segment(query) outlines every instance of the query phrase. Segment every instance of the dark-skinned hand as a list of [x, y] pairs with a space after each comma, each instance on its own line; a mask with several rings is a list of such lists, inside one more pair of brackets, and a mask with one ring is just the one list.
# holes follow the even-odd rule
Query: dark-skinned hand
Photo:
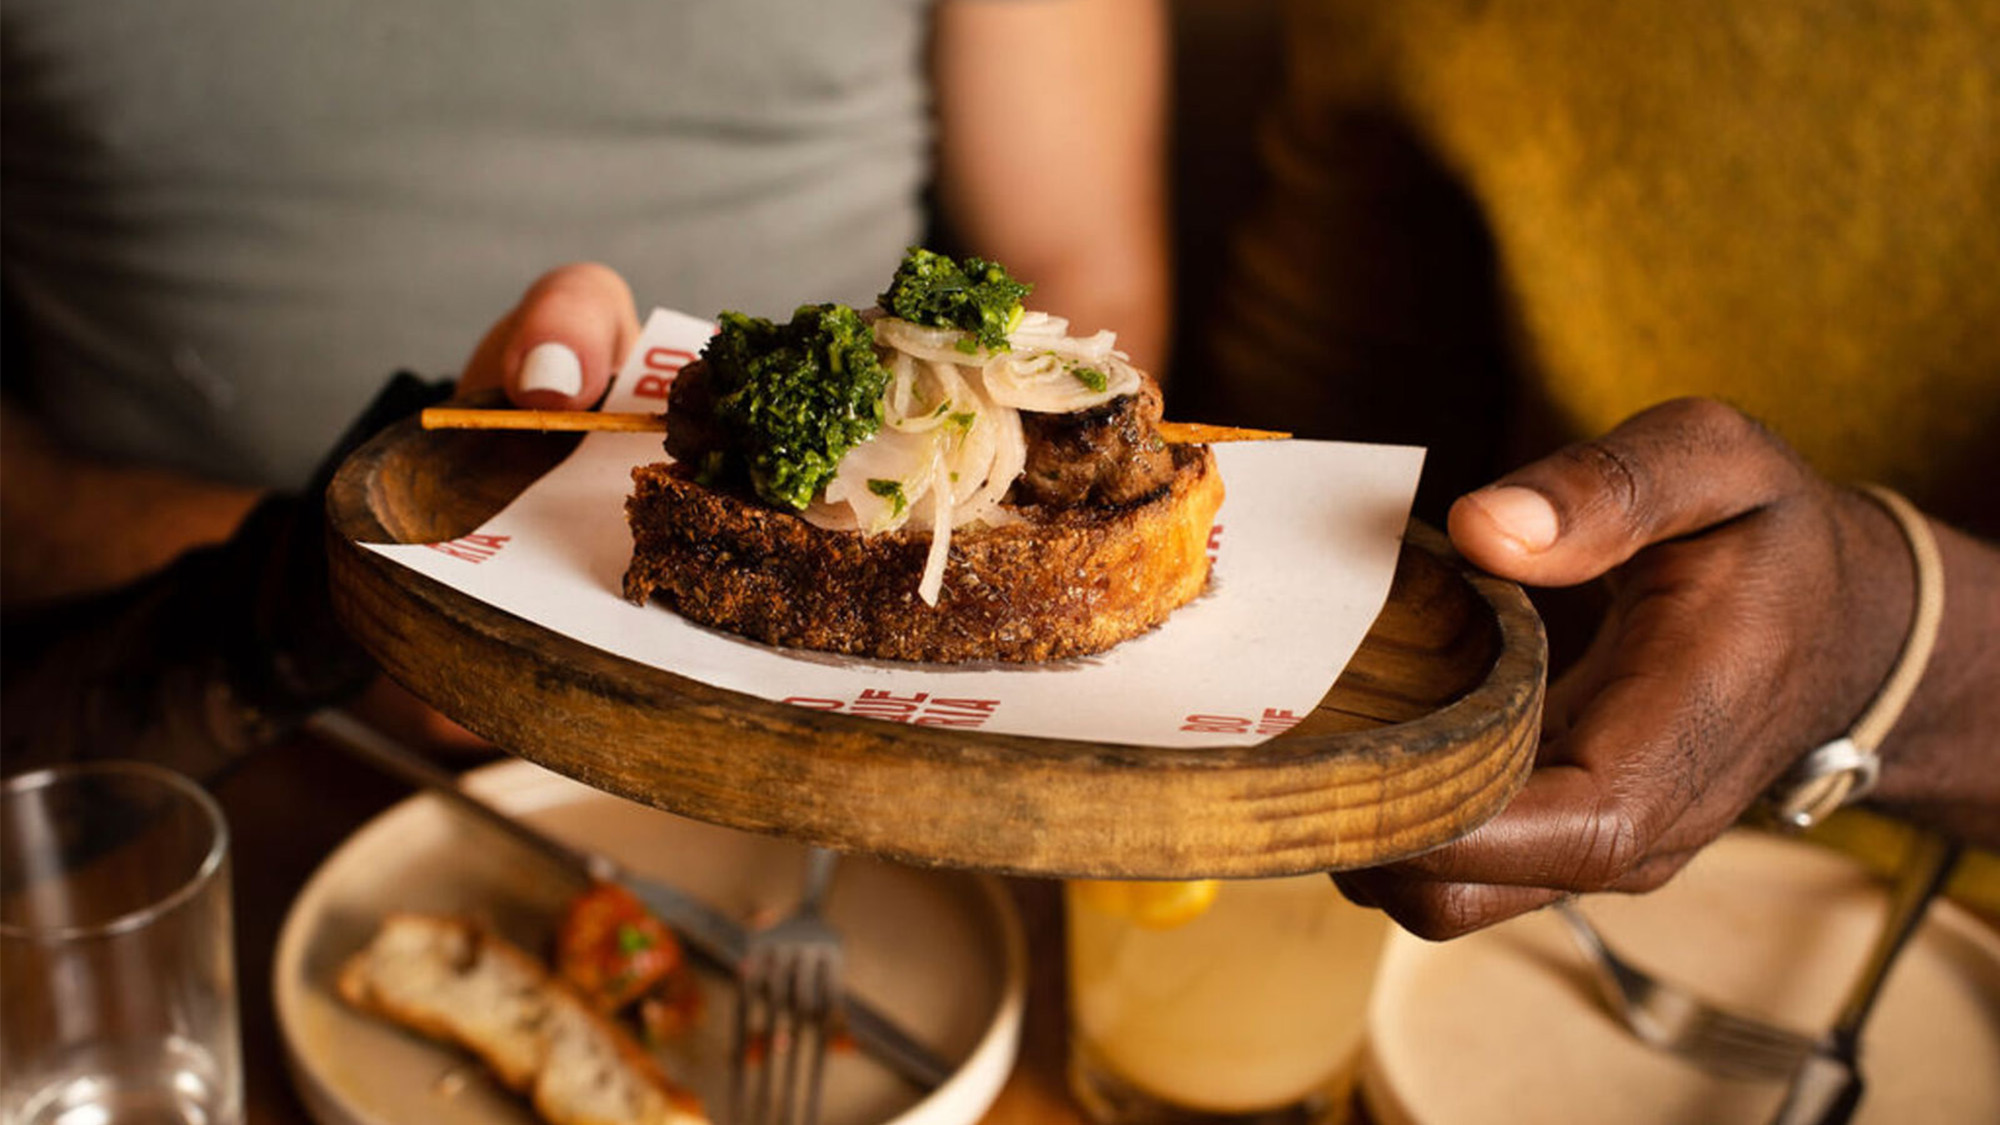
[[1334, 876], [1348, 897], [1383, 908], [1408, 930], [1433, 940], [1457, 936], [1582, 891], [1655, 889], [1739, 818], [1805, 751], [1842, 734], [1869, 702], [1893, 665], [1914, 612], [1914, 568], [1898, 526], [1871, 498], [1821, 479], [1771, 433], [1738, 411], [1708, 400], [1677, 400], [1640, 413], [1598, 440], [1573, 445], [1458, 500], [1448, 518], [1453, 544], [1478, 566], [1530, 586], [1557, 587], [1603, 580], [1610, 605], [1587, 651], [1550, 686], [1536, 767], [1521, 793], [1497, 817], [1458, 841], [1408, 861]]

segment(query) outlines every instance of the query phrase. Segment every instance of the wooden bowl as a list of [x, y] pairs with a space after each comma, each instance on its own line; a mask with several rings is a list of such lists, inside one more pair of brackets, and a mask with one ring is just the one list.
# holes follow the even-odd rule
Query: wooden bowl
[[333, 596], [342, 620], [394, 678], [442, 712], [513, 753], [602, 790], [702, 820], [907, 862], [1033, 875], [1121, 878], [1253, 877], [1375, 865], [1424, 851], [1468, 832], [1500, 809], [1526, 778], [1537, 743], [1547, 660], [1542, 625], [1520, 588], [1470, 569], [1432, 528], [1411, 524], [1385, 607], [1359, 651], [1314, 712], [1286, 734], [1249, 748], [1167, 749], [920, 727], [802, 709], [718, 688], [618, 657], [519, 619], [357, 546], [358, 542], [438, 542], [470, 533], [574, 447], [574, 437], [485, 431], [424, 431], [411, 419], [388, 429], [344, 464], [328, 494]]

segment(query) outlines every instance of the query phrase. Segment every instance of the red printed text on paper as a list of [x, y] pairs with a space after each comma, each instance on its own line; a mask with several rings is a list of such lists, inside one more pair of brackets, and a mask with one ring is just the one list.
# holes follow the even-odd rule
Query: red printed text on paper
[[431, 549], [466, 562], [476, 564], [485, 562], [498, 554], [510, 540], [511, 536], [502, 536], [474, 534], [443, 542], [427, 544]]
[[784, 702], [810, 709], [851, 714], [914, 725], [954, 727], [976, 729], [984, 725], [1000, 705], [1000, 700], [941, 696], [923, 692], [900, 695], [881, 689], [865, 689], [851, 699], [788, 697]]
[[1264, 708], [1260, 717], [1252, 717], [1212, 714], [1189, 714], [1180, 728], [1184, 732], [1205, 733], [1244, 734], [1253, 732], [1267, 736], [1281, 734], [1297, 724], [1304, 717], [1292, 711], [1275, 708]]
[[643, 370], [633, 386], [634, 397], [667, 400], [675, 375], [696, 356], [686, 350], [655, 346], [648, 349], [643, 357]]

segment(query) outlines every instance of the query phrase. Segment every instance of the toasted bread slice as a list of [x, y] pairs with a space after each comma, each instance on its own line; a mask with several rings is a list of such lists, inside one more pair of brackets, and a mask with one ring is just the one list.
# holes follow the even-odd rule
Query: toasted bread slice
[[679, 466], [662, 463], [637, 467], [626, 508], [635, 550], [624, 580], [626, 597], [640, 603], [654, 597], [692, 621], [775, 645], [894, 660], [1039, 662], [1099, 652], [1161, 624], [1172, 611], [1200, 593], [1208, 580], [1208, 538], [1224, 489], [1211, 451], [1204, 446], [1174, 447], [1174, 470], [1166, 485], [1126, 505], [1020, 508], [1020, 521], [997, 527], [975, 526], [954, 530], [938, 603], [929, 606], [917, 595], [931, 533], [907, 529], [873, 535], [821, 529], [791, 514], [696, 484]]
[[604, 1016], [534, 957], [483, 928], [461, 918], [401, 913], [389, 916], [369, 945], [345, 962], [337, 979], [337, 991], [349, 1004], [476, 1054], [508, 1089], [529, 1097], [539, 1114], [554, 1125], [706, 1125], [698, 1098], [675, 1085], [625, 1030]]

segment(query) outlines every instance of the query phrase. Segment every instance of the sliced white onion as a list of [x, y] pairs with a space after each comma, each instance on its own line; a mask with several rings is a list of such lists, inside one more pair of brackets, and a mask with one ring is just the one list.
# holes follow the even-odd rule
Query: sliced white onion
[[[844, 455], [832, 480], [825, 486], [824, 497], [829, 504], [847, 503], [862, 531], [872, 534], [895, 529], [908, 521], [913, 506], [921, 499], [936, 478], [933, 469], [938, 453], [938, 435], [934, 432], [910, 433], [885, 428], [855, 446]], [[872, 485], [878, 481], [892, 481], [900, 491], [901, 505], [896, 494], [882, 495]]]
[[954, 523], [953, 519], [952, 490], [944, 460], [940, 458], [935, 466], [933, 484], [929, 493], [935, 507], [931, 542], [918, 589], [919, 595], [926, 604], [935, 606], [940, 592]]
[[[992, 466], [994, 449], [990, 424], [980, 425], [982, 414], [1001, 409], [987, 404], [975, 411], [958, 413], [951, 424], [935, 432], [937, 455], [944, 473], [942, 486], [935, 481], [926, 488], [920, 501], [912, 506], [909, 525], [918, 528], [935, 527], [938, 500], [946, 499], [948, 509], [955, 509], [963, 499], [987, 480]], [[939, 487], [945, 487], [950, 493], [948, 498], [940, 497]]]
[[1089, 337], [1071, 338], [1057, 349], [1063, 354], [1089, 362], [1103, 362], [1113, 359], [1123, 361], [1127, 359], [1124, 353], [1116, 350], [1116, 334], [1108, 330], [1102, 330]]
[[995, 427], [992, 416], [1006, 409], [988, 404], [982, 409], [957, 415], [948, 439], [946, 461], [954, 503], [962, 503], [982, 487], [993, 471], [996, 448]]
[[885, 316], [875, 323], [874, 329], [876, 344], [906, 354], [915, 358], [947, 363], [977, 363], [986, 355], [984, 348], [965, 349], [960, 344], [970, 338], [967, 333], [956, 329], [945, 329], [919, 325], [898, 318]]
[[[848, 451], [822, 493], [801, 515], [816, 526], [874, 534], [907, 526], [933, 532], [918, 593], [931, 606], [939, 597], [953, 529], [973, 524], [1000, 526], [1020, 518], [1000, 503], [1025, 467], [1027, 449], [1019, 410], [1058, 413], [1085, 410], [1141, 388], [1142, 376], [1115, 347], [1115, 335], [1107, 331], [1083, 338], [1070, 337], [1066, 319], [1030, 310], [1009, 336], [1009, 351], [964, 350], [967, 333], [923, 326], [878, 313], [870, 318], [891, 379], [884, 395], [884, 427]], [[1106, 376], [1103, 390], [1094, 390], [1074, 373], [1083, 366]], [[895, 495], [881, 496], [869, 482], [895, 481], [904, 505], [898, 512]]]
[[1011, 521], [1013, 517], [999, 504], [1025, 466], [1026, 446], [1019, 415], [1015, 410], [995, 404], [974, 421], [974, 429], [982, 431], [981, 440], [990, 439], [992, 452], [983, 478], [972, 491], [960, 495], [958, 518], [961, 524], [978, 521], [993, 525]]
[[817, 527], [828, 530], [857, 532], [862, 529], [861, 521], [850, 505], [843, 501], [838, 503], [815, 498], [799, 513], [801, 518]]
[[[1063, 413], [1089, 409], [1119, 396], [1135, 393], [1141, 385], [1138, 371], [1113, 353], [1094, 359], [1053, 350], [1027, 352], [1017, 350], [993, 355], [980, 370], [983, 389], [994, 401], [1018, 409], [1049, 413]], [[1085, 368], [1103, 377], [1102, 388], [1094, 388], [1078, 373]]]
[[918, 377], [918, 361], [907, 353], [896, 351], [889, 354], [884, 365], [891, 376], [883, 400], [885, 425], [900, 428], [899, 422], [917, 411]]
[[1019, 322], [1008, 336], [1010, 346], [1052, 347], [1068, 338], [1068, 319], [1044, 312], [1031, 310], [1025, 311]]
[[885, 425], [904, 432], [915, 433], [957, 427], [965, 414], [977, 411], [982, 401], [956, 365], [898, 356], [907, 361], [913, 371], [910, 391], [898, 401], [885, 404]]

